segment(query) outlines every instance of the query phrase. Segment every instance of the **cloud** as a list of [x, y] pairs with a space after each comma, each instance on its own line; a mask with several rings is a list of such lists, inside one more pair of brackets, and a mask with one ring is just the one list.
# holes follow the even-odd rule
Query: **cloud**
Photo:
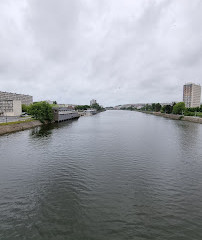
[[57, 0], [18, 0], [14, 1], [8, 0], [2, 0], [0, 4], [1, 19], [0, 26], [0, 76], [1, 90], [32, 94], [35, 100], [49, 99], [64, 103], [87, 104], [91, 98], [96, 98], [103, 105], [114, 105], [123, 103], [180, 101], [182, 97], [182, 86], [185, 82], [192, 81], [201, 84], [202, 42], [202, 30], [200, 26], [201, 21], [202, 4], [200, 0], [178, 0], [140, 0], [136, 1], [130, 0]]

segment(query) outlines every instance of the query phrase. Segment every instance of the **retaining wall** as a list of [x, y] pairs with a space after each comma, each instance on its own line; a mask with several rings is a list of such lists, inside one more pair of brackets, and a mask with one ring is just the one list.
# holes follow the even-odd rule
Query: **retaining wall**
[[1, 126], [0, 124], [0, 135], [4, 134], [9, 133], [20, 131], [28, 129], [39, 126], [43, 125], [42, 124], [40, 121], [36, 120], [29, 122], [25, 122], [13, 124], [7, 125], [3, 125]]
[[202, 118], [198, 117], [186, 116], [171, 114], [167, 114], [158, 112], [149, 112], [143, 111], [144, 113], [151, 114], [156, 116], [160, 116], [171, 119], [178, 120], [187, 121], [191, 122], [198, 123], [202, 124]]

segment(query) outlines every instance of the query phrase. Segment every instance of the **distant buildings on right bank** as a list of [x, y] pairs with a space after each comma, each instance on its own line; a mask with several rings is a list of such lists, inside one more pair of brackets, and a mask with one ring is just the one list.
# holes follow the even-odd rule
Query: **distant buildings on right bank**
[[186, 107], [189, 108], [191, 108], [200, 107], [201, 103], [201, 86], [197, 84], [192, 83], [188, 83], [183, 86], [183, 102], [184, 102]]
[[[196, 108], [201, 106], [201, 87], [199, 84], [191, 83], [187, 83], [183, 85], [183, 101], [185, 104], [186, 108]], [[152, 105], [152, 103], [138, 103], [134, 104], [128, 104], [118, 105], [114, 107], [109, 107], [106, 109], [112, 109], [117, 110], [131, 108], [139, 110], [144, 108], [147, 105]], [[165, 103], [160, 103], [160, 104], [162, 107], [166, 105], [171, 105], [171, 106], [175, 103], [177, 103], [177, 101], [173, 101], [175, 102]]]

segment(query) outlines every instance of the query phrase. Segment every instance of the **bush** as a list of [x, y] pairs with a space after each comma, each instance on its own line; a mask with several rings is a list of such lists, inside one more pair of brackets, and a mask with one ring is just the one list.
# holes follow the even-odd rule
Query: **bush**
[[202, 117], [202, 113], [200, 112], [198, 113], [197, 114], [198, 117]]
[[195, 114], [196, 113], [192, 112], [185, 111], [185, 114], [183, 115], [188, 116], [195, 116]]

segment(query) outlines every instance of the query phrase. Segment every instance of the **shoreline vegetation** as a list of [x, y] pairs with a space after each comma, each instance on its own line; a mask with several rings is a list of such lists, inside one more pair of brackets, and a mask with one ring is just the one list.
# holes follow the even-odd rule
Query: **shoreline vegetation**
[[169, 114], [158, 112], [153, 112], [141, 111], [137, 111], [140, 112], [153, 115], [158, 116], [165, 117], [163, 118], [168, 118], [174, 120], [188, 121], [190, 122], [202, 124], [202, 118], [200, 117], [189, 116], [179, 115], [173, 114]]
[[200, 107], [192, 108], [186, 108], [184, 102], [180, 102], [178, 103], [174, 103], [171, 105], [163, 105], [163, 106], [159, 103], [147, 104], [143, 107], [139, 109], [132, 107], [133, 106], [126, 108], [121, 108], [121, 110], [125, 110], [136, 111], [148, 114], [153, 114], [151, 115], [159, 116], [175, 120], [180, 120], [187, 121], [191, 122], [198, 123], [202, 124], [202, 104]]

